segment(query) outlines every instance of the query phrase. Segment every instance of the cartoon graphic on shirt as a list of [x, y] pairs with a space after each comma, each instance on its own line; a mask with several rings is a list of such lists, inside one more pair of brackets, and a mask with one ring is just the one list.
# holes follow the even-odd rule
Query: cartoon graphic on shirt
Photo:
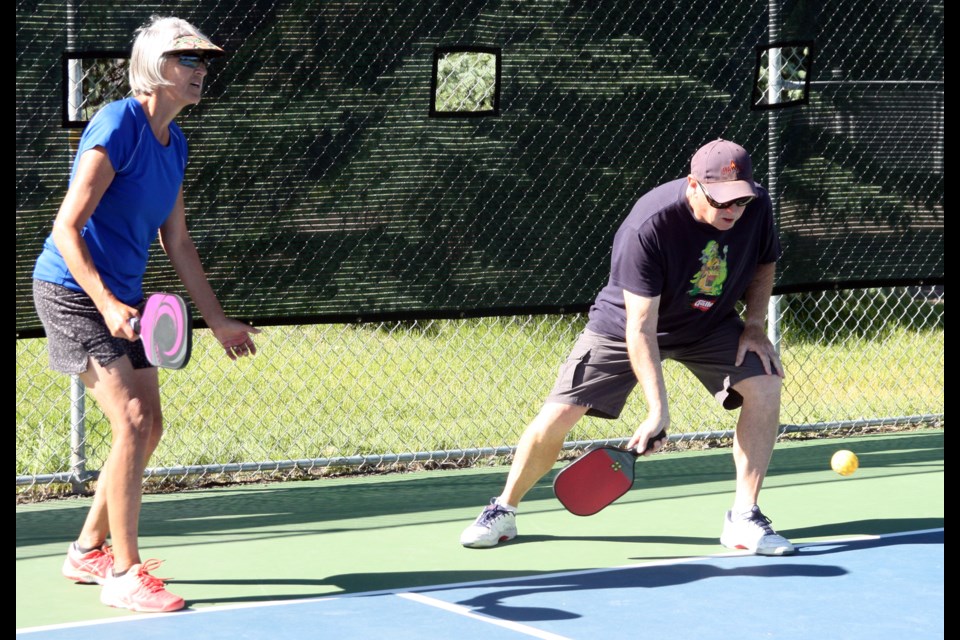
[[[721, 295], [724, 283], [727, 277], [727, 256], [728, 246], [721, 249], [717, 241], [711, 240], [707, 244], [701, 254], [700, 261], [702, 266], [690, 281], [693, 286], [687, 293], [691, 296], [697, 296], [702, 295], [716, 297]], [[700, 304], [701, 310], [705, 310]]]

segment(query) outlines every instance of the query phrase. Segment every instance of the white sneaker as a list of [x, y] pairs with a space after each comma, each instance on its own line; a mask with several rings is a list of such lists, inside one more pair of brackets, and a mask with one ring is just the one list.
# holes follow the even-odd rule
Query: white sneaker
[[779, 556], [793, 554], [796, 550], [794, 545], [788, 540], [775, 532], [770, 524], [771, 520], [762, 514], [758, 506], [754, 505], [749, 513], [742, 516], [734, 516], [730, 510], [726, 512], [723, 531], [720, 540], [721, 544], [727, 548], [748, 550], [758, 555]]
[[496, 503], [496, 498], [492, 498], [490, 503], [477, 518], [474, 523], [465, 529], [461, 535], [460, 542], [463, 546], [473, 548], [486, 548], [495, 546], [500, 543], [516, 537], [517, 533], [515, 513], [508, 510]]

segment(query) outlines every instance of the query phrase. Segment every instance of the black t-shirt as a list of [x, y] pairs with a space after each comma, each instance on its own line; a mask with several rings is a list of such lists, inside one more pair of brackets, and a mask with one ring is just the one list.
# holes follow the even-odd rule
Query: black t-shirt
[[736, 304], [743, 296], [754, 276], [757, 265], [776, 262], [781, 251], [773, 220], [770, 196], [764, 188], [757, 184], [758, 198], [747, 206], [742, 216], [731, 229], [723, 232], [706, 223], [697, 221], [685, 196], [688, 182], [684, 177], [657, 187], [640, 198], [615, 235], [612, 252], [610, 278], [590, 310], [588, 328], [596, 333], [624, 340], [626, 320], [624, 290], [643, 297], [660, 296], [658, 324], [658, 343], [664, 347], [685, 345], [696, 341], [725, 318], [736, 313]]

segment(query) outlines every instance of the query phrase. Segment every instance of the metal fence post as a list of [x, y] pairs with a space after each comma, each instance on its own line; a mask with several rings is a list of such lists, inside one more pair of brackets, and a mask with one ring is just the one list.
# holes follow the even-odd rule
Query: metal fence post
[[[780, 230], [780, 199], [778, 179], [780, 168], [780, 142], [778, 109], [771, 109], [768, 113], [768, 189], [771, 199], [775, 229]], [[769, 52], [768, 68], [769, 80], [768, 89], [769, 95], [768, 102], [773, 105], [778, 100], [782, 85], [780, 50], [772, 47]], [[773, 295], [768, 302], [767, 321], [768, 325], [767, 333], [778, 354], [780, 354], [781, 329], [780, 308], [780, 295]], [[777, 42], [780, 34], [780, 8], [777, 0], [769, 0], [769, 42]]]
[[70, 483], [74, 493], [80, 493], [84, 490], [86, 482], [86, 473], [85, 464], [86, 460], [85, 449], [86, 434], [85, 429], [85, 388], [78, 375], [72, 375], [70, 390], [71, 409], [70, 430], [71, 454], [70, 460], [71, 470], [71, 479]]
[[[81, 493], [85, 487], [86, 468], [85, 443], [86, 439], [85, 426], [85, 387], [77, 375], [72, 375], [70, 390], [70, 431], [71, 453], [70, 461], [71, 469], [71, 486], [74, 493]], [[71, 119], [78, 120], [82, 104], [82, 70], [80, 60], [69, 60], [69, 92], [68, 107]], [[73, 50], [76, 45], [75, 27], [76, 7], [72, 1], [67, 1], [67, 45], [69, 50]]]

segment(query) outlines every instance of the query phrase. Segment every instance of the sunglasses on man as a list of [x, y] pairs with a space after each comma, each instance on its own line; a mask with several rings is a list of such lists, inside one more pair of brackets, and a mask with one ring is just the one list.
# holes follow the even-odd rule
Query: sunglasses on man
[[746, 196], [730, 201], [721, 203], [713, 199], [701, 182], [697, 183], [710, 206], [716, 209], [726, 209], [734, 206], [743, 207], [747, 205], [755, 199], [755, 196]]

